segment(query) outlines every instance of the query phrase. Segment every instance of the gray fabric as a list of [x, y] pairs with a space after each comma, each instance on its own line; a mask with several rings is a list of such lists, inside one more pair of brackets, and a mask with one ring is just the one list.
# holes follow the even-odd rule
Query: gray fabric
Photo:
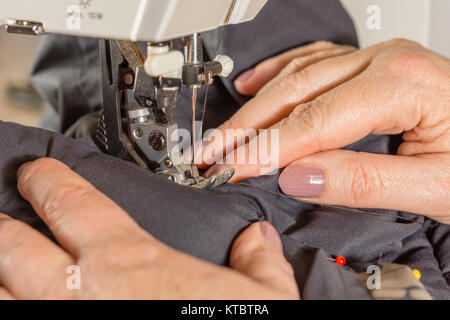
[[[49, 232], [16, 190], [15, 172], [21, 163], [41, 157], [53, 157], [66, 163], [120, 205], [145, 229], [162, 241], [177, 249], [217, 264], [227, 264], [230, 246], [237, 235], [252, 222], [268, 219], [281, 234], [286, 256], [293, 266], [302, 297], [308, 299], [369, 299], [368, 294], [358, 281], [355, 272], [364, 272], [368, 265], [380, 262], [392, 262], [405, 264], [422, 271], [422, 282], [434, 298], [449, 299], [450, 241], [450, 228], [412, 214], [382, 210], [366, 213], [353, 210], [300, 203], [282, 195], [277, 184], [277, 176], [267, 176], [248, 180], [242, 183], [223, 186], [213, 191], [196, 190], [175, 185], [131, 163], [100, 153], [88, 135], [76, 140], [35, 128], [28, 128], [13, 124], [1, 123], [0, 186], [0, 210], [26, 222], [50, 236]], [[316, 40], [328, 40], [356, 45], [356, 38], [353, 26], [337, 0], [276, 1], [272, 0], [255, 21], [206, 34], [205, 38], [208, 54], [212, 57], [222, 35], [218, 53], [228, 54], [236, 60], [236, 69], [230, 79], [217, 82], [209, 88], [209, 99], [205, 127], [217, 126], [237, 110], [248, 99], [237, 94], [232, 87], [234, 77], [260, 61], [286, 49]], [[65, 130], [83, 115], [101, 108], [99, 60], [93, 57], [98, 45], [95, 40], [56, 36], [46, 36], [41, 44], [34, 70], [34, 83], [61, 115], [60, 130]], [[384, 154], [395, 149], [396, 141], [384, 136], [370, 136], [348, 148]], [[189, 128], [190, 110], [188, 96], [180, 97], [174, 116], [181, 127]], [[343, 268], [328, 259], [339, 255], [346, 257], [349, 264]]]
[[[37, 52], [33, 69], [33, 83], [38, 92], [53, 106], [60, 115], [60, 121], [58, 130], [64, 131], [82, 115], [96, 109], [99, 109], [102, 103], [101, 90], [99, 79], [99, 66], [98, 41], [94, 39], [89, 40], [73, 37], [53, 36], [44, 36], [44, 41], [38, 42]], [[45, 38], [49, 38], [53, 39], [51, 46], [49, 46]], [[48, 68], [51, 61], [52, 68]]]
[[[270, 205], [272, 195], [244, 185], [226, 186], [219, 190], [207, 191], [178, 186], [131, 163], [101, 153], [86, 139], [75, 140], [59, 134], [9, 123], [0, 123], [2, 157], [0, 163], [0, 181], [1, 185], [0, 210], [13, 217], [26, 222], [50, 237], [49, 231], [34, 213], [32, 207], [21, 198], [16, 189], [15, 173], [20, 163], [42, 157], [53, 157], [64, 162], [124, 208], [139, 224], [157, 238], [175, 248], [200, 258], [217, 264], [226, 265], [231, 244], [237, 235], [252, 222], [266, 219], [272, 222], [279, 231], [286, 230], [295, 225], [295, 220], [289, 214], [275, 203]], [[315, 247], [314, 243], [306, 244], [288, 231], [283, 237], [287, 258], [295, 265], [296, 275], [304, 298], [346, 298], [361, 299], [369, 297], [357, 281], [353, 270], [339, 267], [329, 261], [325, 250]], [[292, 214], [302, 208], [302, 204], [292, 206]]]

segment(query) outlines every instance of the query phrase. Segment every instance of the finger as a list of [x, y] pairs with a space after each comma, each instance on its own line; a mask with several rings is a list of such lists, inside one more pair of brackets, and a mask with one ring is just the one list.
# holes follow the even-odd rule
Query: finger
[[280, 187], [284, 193], [299, 199], [308, 199], [313, 202], [361, 208], [376, 208], [389, 209], [416, 213], [430, 216], [445, 222], [450, 222], [450, 203], [448, 196], [450, 185], [449, 155], [437, 155], [422, 157], [410, 157], [372, 154], [341, 150], [335, 150], [316, 154], [297, 161], [288, 166], [281, 175], [279, 181]]
[[261, 222], [253, 224], [240, 235], [233, 244], [230, 259], [230, 264], [232, 268], [246, 275], [260, 283], [284, 293], [293, 298], [299, 298], [298, 288], [295, 280], [292, 266], [288, 263], [283, 254], [281, 239], [274, 227], [267, 222]]
[[[248, 143], [233, 150], [233, 146], [227, 148], [228, 154], [235, 155], [241, 153], [246, 154], [246, 161], [254, 152], [254, 145], [258, 146], [257, 162], [228, 161], [235, 170], [232, 182], [238, 181], [248, 177], [255, 177], [261, 175], [265, 170], [263, 161], [275, 157], [269, 168], [282, 168], [297, 159], [322, 151], [337, 149], [344, 147], [362, 139], [372, 133], [386, 132], [396, 130], [401, 132], [409, 131], [418, 126], [424, 116], [424, 110], [417, 107], [416, 96], [410, 94], [411, 88], [407, 87], [403, 88], [395, 87], [384, 79], [385, 75], [367, 72], [357, 76], [310, 102], [297, 106], [286, 118], [269, 128], [269, 137], [266, 143], [271, 151], [268, 155], [261, 154], [261, 142], [259, 137], [253, 139]], [[395, 95], [401, 96], [402, 100], [390, 98]], [[214, 172], [217, 168], [212, 167], [209, 172]]]
[[[249, 70], [241, 75], [235, 82], [236, 89], [242, 94], [251, 96], [256, 95], [261, 88], [267, 84], [270, 80], [274, 78], [293, 60], [297, 58], [302, 62], [302, 57], [310, 56], [323, 51], [329, 51], [335, 49], [343, 48], [356, 49], [350, 46], [340, 45], [325, 41], [319, 41], [314, 43], [291, 50], [272, 58], [266, 60], [253, 69]], [[372, 57], [387, 47], [393, 46], [400, 47], [421, 47], [421, 45], [412, 41], [399, 39], [394, 39], [389, 41], [378, 44], [360, 51], [361, 53], [366, 54]], [[295, 68], [296, 63], [294, 62], [292, 66]]]
[[258, 91], [258, 95], [262, 94], [267, 91], [270, 87], [279, 82], [283, 79], [289, 75], [296, 73], [311, 65], [330, 58], [348, 54], [357, 50], [356, 48], [349, 46], [340, 46], [333, 49], [319, 51], [307, 56], [301, 56], [293, 59], [285, 68], [280, 71], [280, 73], [270, 80]]
[[[446, 123], [444, 120], [434, 125], [428, 125], [421, 123], [422, 124], [411, 131], [406, 132], [402, 135], [405, 142], [400, 145], [397, 153], [400, 155], [405, 155], [407, 156], [428, 153], [433, 153], [450, 152], [450, 123]], [[450, 114], [450, 111], [446, 111]]]
[[[353, 130], [349, 126], [362, 130], [360, 118], [366, 122], [378, 120], [379, 127], [374, 127], [372, 131], [376, 133], [395, 129], [410, 130], [415, 126], [407, 126], [403, 123], [417, 117], [414, 113], [417, 109], [417, 101], [412, 101], [414, 96], [410, 94], [412, 88], [400, 87], [397, 91], [387, 82], [385, 73], [375, 72], [362, 72], [371, 67], [372, 58], [386, 48], [393, 45], [399, 48], [403, 47], [422, 48], [418, 44], [408, 41], [395, 40], [378, 45], [336, 58], [325, 60], [304, 69], [287, 77], [262, 94], [257, 96], [240, 109], [235, 115], [217, 129], [224, 138], [228, 130], [236, 131], [237, 141], [244, 142], [249, 129], [257, 130], [267, 128], [290, 115], [294, 107], [298, 111], [319, 100], [313, 100], [319, 96], [331, 104], [340, 104], [340, 108], [322, 108], [347, 113], [352, 112], [357, 125], [349, 122], [340, 122], [341, 115], [336, 115], [335, 123], [331, 123], [333, 127], [339, 127], [349, 134]], [[195, 162], [202, 169], [223, 158], [225, 154], [239, 145], [232, 139], [214, 139], [214, 142], [209, 142], [203, 150], [196, 158]], [[393, 124], [392, 117], [392, 107], [403, 108], [403, 112], [409, 113], [409, 117], [396, 117], [397, 125], [385, 127], [384, 124]], [[332, 132], [327, 129], [327, 135], [330, 139], [324, 139], [328, 144], [334, 140], [333, 136], [338, 132], [340, 140], [350, 140], [351, 136], [346, 136], [339, 131]], [[330, 101], [330, 97], [322, 97], [325, 92], [330, 93], [334, 87], [339, 94], [334, 101]], [[399, 104], [397, 99], [388, 99], [389, 95], [394, 96], [402, 96], [403, 104]], [[295, 119], [290, 119], [285, 123], [295, 129]], [[310, 112], [300, 116], [312, 116], [317, 123], [321, 121]], [[328, 125], [332, 117], [326, 114], [322, 114]], [[286, 157], [285, 149], [279, 148], [283, 151], [279, 158]], [[301, 118], [302, 123], [308, 127], [308, 122]], [[351, 109], [346, 107], [345, 103], [352, 103]], [[393, 67], [392, 71], [395, 78], [397, 71]], [[317, 108], [306, 108], [314, 112]], [[400, 55], [400, 61], [405, 58]], [[355, 82], [358, 77], [360, 81]], [[258, 165], [255, 169], [259, 171]], [[294, 143], [294, 147], [299, 145]], [[400, 93], [401, 88], [404, 92]]]
[[53, 159], [39, 159], [19, 169], [18, 188], [22, 196], [31, 203], [36, 212], [48, 226], [60, 244], [76, 257], [80, 255], [81, 250], [104, 245], [115, 235], [131, 233], [139, 234], [143, 232], [131, 218], [116, 204], [84, 179], [62, 163]]
[[438, 141], [428, 142], [423, 142], [417, 141], [405, 142], [401, 144], [397, 152], [400, 155], [409, 156], [427, 153], [433, 153], [450, 152], [450, 141], [448, 138], [445, 142], [437, 140]]
[[66, 271], [67, 267], [74, 264], [73, 259], [60, 248], [43, 235], [22, 222], [12, 219], [5, 215], [0, 214], [0, 281], [5, 289], [0, 294], [0, 296], [9, 296], [10, 294], [22, 299], [66, 298], [70, 295], [70, 291], [66, 288]]
[[[227, 131], [232, 130], [237, 132], [236, 137], [237, 141], [245, 141], [244, 136], [251, 130], [257, 130], [267, 128], [289, 115], [295, 107], [313, 99], [361, 73], [367, 66], [370, 60], [370, 54], [360, 51], [348, 55], [326, 60], [311, 66], [299, 72], [288, 76], [279, 83], [273, 86], [262, 94], [255, 97], [240, 109], [227, 121], [216, 130], [225, 138]], [[208, 143], [195, 161], [202, 168], [221, 159], [226, 151], [234, 148], [236, 144], [234, 140], [216, 141]], [[223, 152], [213, 152], [218, 149], [219, 144]]]
[[0, 300], [15, 300], [15, 299], [11, 293], [9, 291], [2, 287], [0, 287]]
[[273, 78], [294, 59], [302, 56], [306, 56], [325, 50], [337, 47], [337, 45], [326, 41], [319, 41], [287, 51], [277, 56], [268, 59], [259, 64], [253, 69], [247, 71], [237, 78], [234, 84], [238, 92], [245, 95], [253, 96], [269, 81]]

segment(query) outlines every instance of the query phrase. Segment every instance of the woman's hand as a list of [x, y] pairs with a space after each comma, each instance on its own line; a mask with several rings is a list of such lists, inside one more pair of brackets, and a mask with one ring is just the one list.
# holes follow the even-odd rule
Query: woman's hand
[[[270, 129], [279, 131], [279, 167], [290, 166], [282, 173], [279, 183], [285, 193], [294, 197], [315, 202], [356, 207], [393, 209], [423, 214], [450, 224], [450, 60], [434, 53], [414, 42], [403, 40], [393, 40], [369, 48], [326, 60], [304, 67], [283, 69], [271, 84], [259, 91], [258, 95], [244, 106], [228, 121], [218, 128], [225, 135], [226, 129]], [[379, 155], [338, 150], [371, 134], [396, 134], [403, 133], [404, 141], [398, 150], [398, 155]], [[231, 166], [237, 170], [233, 181], [260, 175], [262, 165], [216, 165], [210, 168], [206, 175], [211, 175]], [[246, 80], [238, 79], [236, 86], [245, 93], [255, 93], [261, 85], [256, 74]], [[217, 140], [205, 145], [203, 151], [203, 165], [222, 159], [224, 153], [210, 151], [216, 149]], [[234, 153], [245, 151], [248, 156], [250, 143], [238, 145]], [[233, 140], [230, 145], [224, 144], [223, 150], [233, 149]]]
[[345, 45], [340, 45], [325, 41], [319, 41], [314, 43], [290, 50], [270, 59], [265, 60], [254, 68], [243, 73], [235, 82], [235, 86], [238, 92], [244, 95], [253, 96], [263, 93], [266, 89], [279, 82], [284, 78], [289, 75], [304, 69], [309, 66], [324, 60], [344, 55], [356, 51], [357, 48]]
[[[299, 295], [292, 268], [283, 255], [279, 236], [273, 227], [266, 222], [253, 224], [239, 236], [233, 245], [230, 259], [231, 269], [210, 264], [174, 250], [161, 243], [139, 227], [120, 207], [59, 161], [48, 159], [42, 159], [22, 166], [18, 173], [18, 188], [22, 196], [31, 203], [36, 212], [48, 226], [61, 246], [57, 245], [27, 225], [0, 214], [0, 299], [242, 299], [298, 299]], [[80, 271], [80, 290], [67, 285], [76, 274], [67, 274], [76, 270]]]

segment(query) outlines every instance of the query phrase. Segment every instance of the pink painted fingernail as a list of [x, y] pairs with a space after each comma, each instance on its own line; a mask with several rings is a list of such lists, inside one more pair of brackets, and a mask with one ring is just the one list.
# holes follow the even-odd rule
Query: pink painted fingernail
[[324, 190], [324, 175], [322, 170], [317, 168], [311, 168], [293, 165], [286, 168], [280, 176], [279, 181], [279, 186], [284, 193], [290, 196], [302, 198], [313, 198], [320, 197]]
[[208, 179], [215, 175], [219, 174], [223, 172], [229, 168], [229, 165], [223, 164], [216, 164], [207, 170], [204, 175], [204, 178]]
[[250, 69], [242, 74], [236, 79], [235, 84], [236, 85], [242, 85], [246, 83], [254, 74], [255, 73], [255, 69]]
[[269, 222], [265, 221], [261, 223], [262, 232], [265, 239], [269, 241], [271, 243], [282, 252], [283, 252], [283, 248], [281, 239], [279, 234], [276, 230]]
[[17, 171], [16, 174], [17, 179], [23, 172], [32, 162], [30, 161], [31, 162], [27, 162], [21, 165]]

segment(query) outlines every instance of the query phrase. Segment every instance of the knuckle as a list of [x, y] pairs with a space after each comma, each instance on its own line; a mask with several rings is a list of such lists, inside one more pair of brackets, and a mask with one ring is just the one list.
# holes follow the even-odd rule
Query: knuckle
[[308, 89], [308, 81], [310, 76], [307, 68], [299, 71], [293, 72], [282, 72], [283, 76], [280, 80], [275, 82], [269, 89], [270, 90], [264, 94], [272, 94], [275, 92], [280, 93], [278, 92], [283, 92], [283, 96], [290, 101], [294, 102], [305, 95]]
[[335, 46], [335, 44], [329, 41], [323, 40], [319, 41], [317, 41], [312, 44], [313, 47], [317, 49], [326, 49], [331, 48]]
[[46, 195], [43, 202], [42, 208], [45, 214], [47, 220], [52, 226], [57, 227], [65, 213], [68, 208], [79, 205], [80, 203], [84, 203], [87, 198], [89, 198], [93, 191], [89, 188], [82, 186], [74, 184], [68, 184], [70, 185], [65, 185], [59, 188], [56, 192], [52, 192]]
[[314, 127], [313, 123], [316, 121], [314, 115], [315, 112], [311, 110], [313, 108], [309, 106], [297, 106], [293, 111], [290, 115], [289, 114], [288, 121], [289, 119], [291, 124], [297, 128], [302, 128], [302, 130], [306, 128], [312, 129]]
[[290, 94], [292, 99], [296, 100], [300, 97], [305, 95], [307, 89], [307, 85], [309, 77], [309, 72], [307, 69], [303, 69], [303, 70], [296, 72], [291, 75], [287, 76], [281, 83], [283, 89]]
[[297, 90], [302, 87], [304, 87], [304, 84], [309, 82], [310, 77], [310, 73], [308, 69], [304, 69], [294, 74], [294, 81]]
[[347, 189], [347, 199], [349, 199], [352, 206], [357, 207], [364, 207], [372, 203], [376, 202], [383, 188], [383, 181], [380, 173], [376, 166], [367, 162], [363, 161], [361, 155], [357, 153], [355, 157], [350, 161], [348, 171], [345, 172], [350, 172], [350, 182]]
[[322, 149], [319, 137], [319, 132], [324, 120], [321, 109], [315, 107], [313, 102], [307, 105], [303, 105], [296, 107], [290, 115], [282, 121], [282, 130], [285, 130], [291, 133], [295, 137], [301, 137], [306, 142], [301, 144], [301, 148], [310, 150], [311, 153]]
[[284, 71], [282, 72], [291, 72], [295, 71], [304, 66], [306, 61], [307, 61], [307, 57], [301, 56], [302, 57], [297, 57], [290, 61], [288, 65], [286, 66]]
[[266, 60], [262, 62], [256, 67], [257, 69], [266, 70], [277, 69], [281, 69], [282, 65], [282, 56], [280, 55], [281, 56], [277, 56], [269, 58]]
[[404, 79], [406, 76], [411, 81], [422, 81], [423, 75], [426, 75], [433, 70], [433, 66], [430, 60], [425, 53], [421, 50], [412, 49], [408, 48], [403, 48], [396, 50], [390, 54], [388, 65], [388, 71], [390, 75], [395, 77]]
[[288, 118], [294, 124], [302, 130], [309, 129], [313, 131], [318, 128], [322, 126], [324, 122], [324, 116], [321, 109], [318, 105], [321, 102], [317, 99], [306, 105], [301, 105], [295, 108]]
[[393, 63], [402, 67], [419, 67], [424, 64], [423, 63], [427, 61], [427, 59], [421, 51], [408, 49], [402, 49], [404, 50], [400, 50], [393, 55]]
[[388, 41], [387, 40], [387, 45], [389, 46], [400, 47], [398, 46], [404, 47], [408, 46], [417, 47], [423, 47], [421, 44], [415, 41], [403, 38], [395, 38]]

